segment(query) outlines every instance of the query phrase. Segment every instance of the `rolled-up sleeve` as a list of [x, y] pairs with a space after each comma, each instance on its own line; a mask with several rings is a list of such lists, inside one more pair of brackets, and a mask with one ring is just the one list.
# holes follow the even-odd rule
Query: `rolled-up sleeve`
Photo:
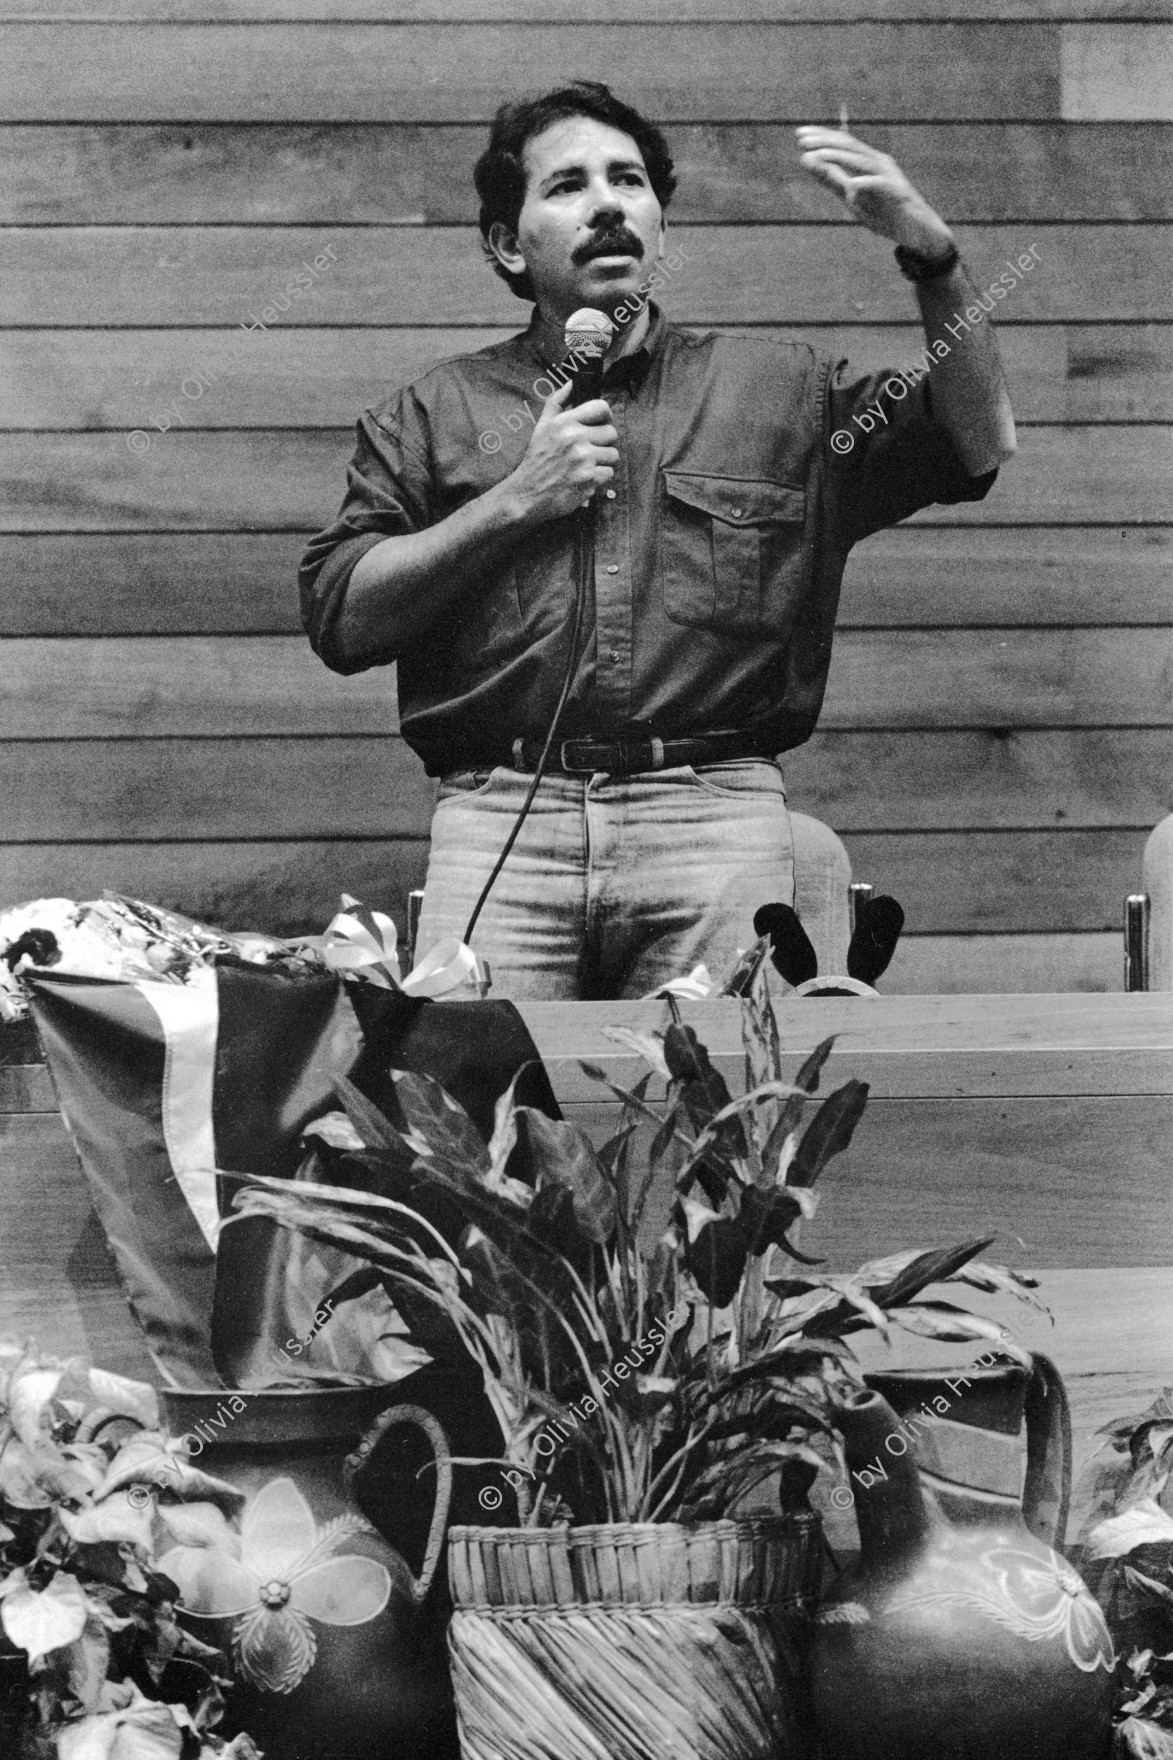
[[298, 570], [302, 622], [315, 652], [331, 669], [348, 674], [394, 659], [397, 646], [393, 629], [388, 631], [387, 652], [357, 661], [344, 659], [337, 650], [335, 631], [352, 572], [362, 555], [385, 538], [419, 531], [432, 523], [430, 473], [418, 432], [414, 446], [404, 431], [418, 426], [409, 394], [404, 394], [381, 412], [366, 411], [357, 424], [357, 446], [347, 471], [347, 492], [337, 518], [310, 541]]
[[984, 499], [997, 476], [997, 469], [976, 477], [968, 474], [949, 435], [932, 414], [931, 377], [927, 373], [915, 383], [895, 372], [847, 378], [845, 361], [840, 361], [829, 378], [826, 435], [829, 477], [834, 487], [843, 549], [933, 503], [951, 504]]

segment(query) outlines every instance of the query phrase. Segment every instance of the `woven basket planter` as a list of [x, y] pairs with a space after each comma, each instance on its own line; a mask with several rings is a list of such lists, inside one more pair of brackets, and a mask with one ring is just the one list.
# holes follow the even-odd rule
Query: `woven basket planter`
[[615, 1524], [545, 1529], [503, 1529], [455, 1526], [449, 1532], [449, 1571], [454, 1607], [449, 1640], [463, 1760], [798, 1760], [808, 1752], [797, 1710], [795, 1631], [817, 1595], [822, 1543], [818, 1517], [806, 1511], [790, 1516], [698, 1524]]

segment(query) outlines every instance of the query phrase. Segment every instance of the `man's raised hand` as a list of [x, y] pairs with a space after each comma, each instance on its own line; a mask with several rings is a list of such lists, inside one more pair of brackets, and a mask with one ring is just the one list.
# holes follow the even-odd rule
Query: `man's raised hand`
[[619, 456], [616, 446], [619, 435], [611, 423], [610, 407], [601, 397], [569, 410], [565, 406], [574, 382], [570, 380], [545, 399], [522, 461], [506, 481], [523, 520], [537, 522], [564, 516], [589, 503], [596, 490], [611, 481]]
[[947, 225], [918, 192], [893, 158], [861, 141], [844, 129], [807, 125], [796, 129], [801, 163], [810, 174], [838, 194], [858, 220], [872, 231], [928, 258], [944, 256], [955, 242]]

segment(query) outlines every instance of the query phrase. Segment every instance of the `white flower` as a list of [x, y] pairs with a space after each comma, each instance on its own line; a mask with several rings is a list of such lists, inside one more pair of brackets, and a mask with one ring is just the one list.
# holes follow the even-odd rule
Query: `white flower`
[[[312, 1668], [318, 1647], [310, 1619], [337, 1626], [361, 1625], [377, 1617], [388, 1604], [393, 1586], [391, 1573], [383, 1563], [363, 1555], [331, 1556], [350, 1535], [372, 1532], [362, 1517], [343, 1515], [319, 1530], [309, 1505], [292, 1480], [283, 1476], [268, 1482], [244, 1511], [239, 1538], [220, 1517], [200, 1535], [188, 1519], [183, 1526], [184, 1541], [159, 1558], [159, 1570], [178, 1585], [183, 1610], [200, 1618], [234, 1618], [233, 1647], [242, 1672], [263, 1690], [290, 1693]], [[163, 1519], [171, 1525], [178, 1512], [160, 1509]]]

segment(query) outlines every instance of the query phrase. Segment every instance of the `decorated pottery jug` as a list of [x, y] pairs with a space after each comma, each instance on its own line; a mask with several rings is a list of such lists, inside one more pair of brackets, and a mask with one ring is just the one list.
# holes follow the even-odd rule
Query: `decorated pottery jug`
[[[188, 1535], [180, 1525], [175, 1544], [159, 1556], [159, 1567], [180, 1589], [180, 1616], [194, 1633], [228, 1652], [234, 1676], [223, 1733], [246, 1730], [271, 1760], [456, 1760], [458, 1748], [445, 1645], [447, 1603], [428, 1591], [441, 1557], [453, 1477], [447, 1444], [437, 1418], [417, 1404], [389, 1405], [389, 1389], [365, 1387], [229, 1394], [166, 1391], [161, 1395], [171, 1432], [184, 1436], [193, 1464], [245, 1494], [238, 1508]], [[416, 1575], [393, 1543], [394, 1512], [379, 1516], [388, 1538], [361, 1512], [362, 1481], [373, 1453], [394, 1425], [408, 1427], [425, 1442], [411, 1471], [418, 1488], [404, 1524], [422, 1555]], [[428, 1512], [426, 1533], [420, 1535], [420, 1511]]]
[[[1104, 1760], [1109, 1748], [1114, 1658], [1111, 1640], [1099, 1606], [1060, 1554], [1070, 1473], [1070, 1431], [1062, 1385], [1052, 1365], [1038, 1357], [1032, 1370], [1018, 1364], [931, 1374], [912, 1372], [867, 1376], [871, 1390], [848, 1399], [839, 1412], [861, 1544], [860, 1563], [835, 1581], [821, 1603], [809, 1662], [814, 1718], [826, 1760], [1084, 1760]], [[1025, 1415], [1028, 1441], [1026, 1480], [1022, 1487], [1020, 1436]]]

